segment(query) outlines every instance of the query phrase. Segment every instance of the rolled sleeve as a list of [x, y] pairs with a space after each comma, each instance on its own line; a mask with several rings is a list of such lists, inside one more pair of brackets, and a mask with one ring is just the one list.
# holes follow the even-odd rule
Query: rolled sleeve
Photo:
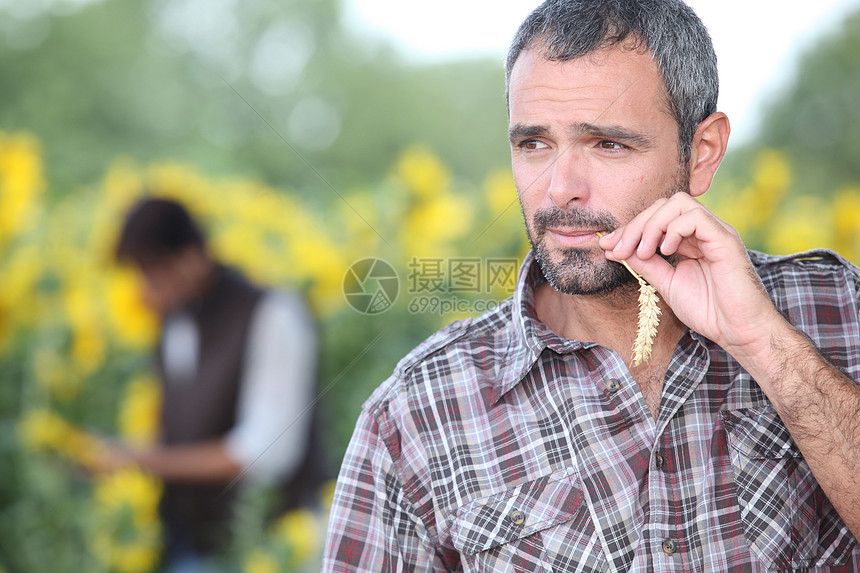
[[315, 384], [317, 345], [315, 329], [303, 303], [298, 297], [284, 293], [273, 292], [267, 294], [258, 304], [251, 324], [237, 412], [237, 423], [225, 437], [225, 446], [229, 455], [240, 465], [249, 477], [256, 480], [269, 481], [288, 475], [295, 471], [307, 447], [310, 436], [311, 414]]

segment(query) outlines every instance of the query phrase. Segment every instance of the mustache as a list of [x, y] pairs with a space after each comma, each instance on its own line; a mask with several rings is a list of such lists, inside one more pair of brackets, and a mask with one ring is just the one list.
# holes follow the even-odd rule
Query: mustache
[[579, 208], [574, 208], [566, 210], [555, 207], [552, 208], [540, 209], [536, 211], [533, 217], [533, 223], [538, 236], [545, 234], [547, 228], [571, 228], [575, 229], [584, 228], [612, 231], [621, 225], [618, 220], [607, 211], [591, 211]]

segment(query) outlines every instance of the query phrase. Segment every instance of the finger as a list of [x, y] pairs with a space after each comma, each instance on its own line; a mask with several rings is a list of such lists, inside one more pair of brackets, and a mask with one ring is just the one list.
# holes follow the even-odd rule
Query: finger
[[657, 290], [663, 296], [671, 282], [675, 269], [669, 262], [661, 257], [651, 257], [647, 259], [641, 259], [635, 252], [624, 261], [647, 282]]
[[670, 200], [659, 206], [646, 220], [642, 230], [642, 235], [636, 249], [636, 256], [644, 260], [649, 259], [655, 255], [659, 247], [664, 243], [667, 231], [672, 223], [684, 215], [690, 207], [677, 200]]
[[[743, 250], [739, 237], [734, 229], [702, 206], [691, 210], [678, 217], [671, 220], [666, 227], [660, 249], [663, 254], [668, 256], [676, 253], [688, 258], [706, 258], [712, 261], [722, 260], [732, 252]], [[720, 254], [725, 251], [725, 255]]]
[[639, 246], [643, 236], [643, 232], [651, 216], [657, 211], [666, 203], [666, 199], [660, 199], [645, 209], [624, 225], [615, 230], [614, 237], [614, 244], [607, 242], [607, 246], [612, 249], [614, 260], [621, 260], [629, 258], [636, 251]]
[[622, 243], [623, 248], [615, 247], [615, 254], [619, 257], [629, 257], [635, 252], [638, 257], [644, 260], [653, 256], [663, 241], [665, 233], [671, 221], [687, 212], [700, 206], [699, 202], [685, 193], [677, 193], [671, 197], [660, 199], [639, 214], [624, 227]]
[[621, 237], [621, 233], [619, 232], [613, 231], [605, 234], [599, 235], [598, 246], [605, 251], [610, 251], [615, 248]]
[[685, 193], [677, 193], [647, 215], [636, 250], [636, 255], [643, 260], [651, 258], [659, 251], [665, 255], [675, 254], [683, 244], [685, 251], [695, 252], [695, 241], [683, 243], [684, 239], [698, 238], [696, 229], [700, 226], [714, 234], [723, 230], [723, 223], [711, 212], [697, 200]]

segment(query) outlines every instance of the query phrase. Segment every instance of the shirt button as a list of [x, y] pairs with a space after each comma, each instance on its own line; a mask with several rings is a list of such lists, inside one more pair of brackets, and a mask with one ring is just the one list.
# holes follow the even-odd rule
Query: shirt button
[[616, 379], [610, 379], [607, 384], [607, 387], [609, 391], [614, 393], [620, 389], [620, 382]]
[[664, 464], [664, 458], [660, 453], [656, 453], [658, 454], [655, 454], [655, 464], [658, 469], [662, 468]]
[[662, 550], [668, 555], [672, 555], [676, 552], [677, 548], [675, 543], [672, 539], [667, 539], [662, 542]]
[[525, 521], [525, 517], [524, 513], [519, 510], [513, 510], [509, 515], [510, 521], [515, 525], [522, 525]]

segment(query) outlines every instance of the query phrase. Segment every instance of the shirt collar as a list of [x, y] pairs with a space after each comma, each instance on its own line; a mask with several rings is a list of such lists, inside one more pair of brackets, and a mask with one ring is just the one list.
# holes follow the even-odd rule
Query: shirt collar
[[509, 333], [506, 350], [502, 356], [506, 363], [501, 370], [500, 379], [493, 389], [492, 398], [494, 403], [521, 381], [533, 367], [541, 353], [547, 348], [560, 354], [568, 353], [593, 346], [595, 343], [587, 343], [562, 337], [554, 333], [538, 318], [535, 306], [534, 292], [546, 282], [540, 266], [537, 262], [531, 250], [526, 256], [520, 269], [511, 308], [511, 320], [513, 327]]

